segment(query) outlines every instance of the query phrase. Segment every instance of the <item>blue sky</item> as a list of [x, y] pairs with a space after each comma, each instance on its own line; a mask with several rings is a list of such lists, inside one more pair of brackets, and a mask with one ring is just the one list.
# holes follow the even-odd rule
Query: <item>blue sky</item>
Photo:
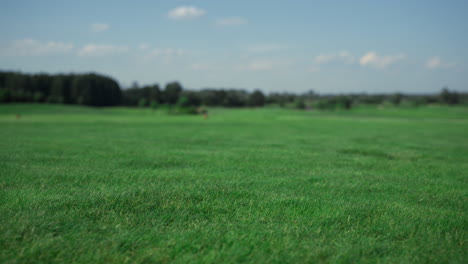
[[372, 93], [391, 92], [419, 93], [436, 92], [444, 86], [460, 91], [468, 91], [468, 1], [395, 0], [391, 1], [301, 1], [297, 0], [283, 1], [222, 1], [216, 0], [194, 1], [145, 1], [115, 0], [111, 1], [25, 0], [0, 0], [0, 69], [28, 72], [97, 72], [114, 77], [125, 87], [137, 80], [140, 85], [156, 83], [163, 84], [177, 79], [187, 88], [244, 88], [248, 90], [303, 92], [310, 90], [322, 93], [368, 92]]

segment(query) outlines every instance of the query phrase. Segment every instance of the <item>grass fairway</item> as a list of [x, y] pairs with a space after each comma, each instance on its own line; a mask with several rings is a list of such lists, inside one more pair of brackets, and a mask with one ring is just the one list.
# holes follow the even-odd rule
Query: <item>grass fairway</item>
[[338, 262], [441, 263], [467, 263], [468, 193], [468, 108], [434, 107], [407, 109], [355, 109], [349, 112], [314, 112], [274, 109], [236, 110], [214, 109], [207, 121], [200, 116], [172, 116], [148, 110], [119, 108], [103, 109], [50, 105], [0, 105], [0, 263], [169, 263], [226, 263], [241, 262], [264, 263]]

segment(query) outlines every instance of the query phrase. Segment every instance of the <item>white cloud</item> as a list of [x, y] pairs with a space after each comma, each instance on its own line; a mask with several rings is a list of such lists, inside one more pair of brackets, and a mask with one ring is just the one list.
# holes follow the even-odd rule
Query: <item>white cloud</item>
[[103, 23], [92, 23], [90, 27], [92, 32], [99, 33], [97, 32], [102, 32], [107, 30], [111, 27], [107, 24]]
[[237, 26], [244, 25], [248, 23], [248, 20], [242, 17], [228, 17], [224, 18], [221, 18], [216, 21], [216, 25], [221, 26]]
[[361, 66], [370, 66], [381, 69], [386, 67], [399, 61], [404, 59], [405, 55], [401, 53], [400, 54], [392, 55], [380, 56], [375, 52], [371, 51], [362, 56], [359, 61]]
[[88, 44], [83, 47], [78, 53], [79, 56], [102, 56], [118, 54], [124, 53], [128, 51], [128, 47], [124, 46], [108, 45], [106, 45]]
[[150, 45], [146, 43], [143, 43], [139, 45], [139, 49], [143, 51], [148, 50], [150, 47]]
[[337, 53], [321, 54], [319, 55], [314, 58], [314, 63], [319, 65], [329, 63], [335, 61], [340, 61], [346, 63], [351, 64], [355, 62], [355, 58], [353, 55], [346, 51], [342, 51]]
[[168, 13], [168, 17], [171, 19], [177, 20], [190, 19], [194, 19], [202, 16], [206, 13], [203, 9], [192, 6], [181, 6], [172, 10]]
[[442, 63], [439, 57], [432, 57], [434, 58], [430, 58], [426, 63], [426, 65], [425, 63], [426, 68], [433, 69], [440, 67], [442, 64]]
[[41, 42], [33, 39], [27, 38], [28, 39], [17, 40], [10, 42], [7, 46], [0, 48], [0, 54], [4, 56], [40, 56], [58, 54], [63, 54], [71, 51], [75, 47], [70, 43], [59, 42], [53, 41], [45, 42]]
[[450, 68], [456, 65], [454, 64], [456, 63], [449, 63], [442, 61], [442, 59], [438, 57], [433, 57], [429, 59], [428, 59], [426, 63], [425, 62], [425, 67], [429, 69], [446, 68]]

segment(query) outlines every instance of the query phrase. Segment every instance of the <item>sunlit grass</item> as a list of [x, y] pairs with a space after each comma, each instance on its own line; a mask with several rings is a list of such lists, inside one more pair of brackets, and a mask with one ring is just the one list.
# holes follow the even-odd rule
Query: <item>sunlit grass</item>
[[0, 262], [120, 263], [125, 262], [199, 262], [218, 263], [242, 261], [288, 263], [313, 262], [467, 263], [468, 108], [441, 107], [373, 109], [364, 107], [345, 112], [294, 111], [274, 108], [256, 109], [212, 109], [206, 121], [200, 116], [173, 116], [161, 111], [120, 108], [103, 109], [50, 105], [1, 105], [0, 113]]

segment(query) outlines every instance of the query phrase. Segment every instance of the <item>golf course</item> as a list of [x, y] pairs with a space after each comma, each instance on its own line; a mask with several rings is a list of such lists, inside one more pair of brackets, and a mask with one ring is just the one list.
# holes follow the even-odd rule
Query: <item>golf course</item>
[[2, 104], [0, 108], [0, 263], [331, 263], [468, 263], [468, 108], [463, 106], [382, 107], [361, 105], [349, 110], [326, 111], [273, 108], [208, 108], [208, 115], [175, 115], [161, 109], [117, 107], [98, 108], [49, 104]]

